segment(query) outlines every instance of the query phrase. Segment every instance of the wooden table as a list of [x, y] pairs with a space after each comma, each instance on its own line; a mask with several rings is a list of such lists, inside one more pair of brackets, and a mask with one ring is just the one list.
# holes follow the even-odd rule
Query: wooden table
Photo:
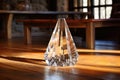
[[0, 10], [0, 15], [5, 15], [4, 22], [5, 29], [6, 35], [6, 37], [8, 40], [12, 38], [12, 24], [14, 15], [17, 15], [15, 14], [24, 16], [25, 14], [25, 16], [28, 15], [61, 15], [74, 14], [78, 14], [83, 16], [86, 15], [91, 14], [87, 12], [63, 12], [49, 11], [44, 12], [46, 11], [12, 11]]

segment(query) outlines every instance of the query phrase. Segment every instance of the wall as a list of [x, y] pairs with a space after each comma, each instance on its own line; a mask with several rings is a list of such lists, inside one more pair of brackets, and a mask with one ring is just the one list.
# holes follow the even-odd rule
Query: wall
[[57, 10], [60, 11], [68, 11], [68, 0], [57, 0]]

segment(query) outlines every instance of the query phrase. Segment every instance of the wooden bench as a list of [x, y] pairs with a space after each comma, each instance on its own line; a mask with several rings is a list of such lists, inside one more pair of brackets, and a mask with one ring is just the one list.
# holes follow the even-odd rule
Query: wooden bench
[[[86, 28], [86, 47], [90, 49], [95, 49], [95, 28], [104, 27], [111, 27], [115, 28], [113, 27], [118, 26], [119, 28], [120, 24], [120, 19], [114, 18], [116, 19], [79, 19], [81, 20], [66, 19], [66, 20], [68, 24], [69, 28]], [[31, 36], [31, 27], [35, 27], [46, 28], [54, 28], [57, 21], [58, 20], [52, 19], [24, 19], [20, 20], [17, 20], [17, 22], [23, 22], [24, 24], [24, 37], [25, 41], [27, 44], [31, 44], [32, 39]]]

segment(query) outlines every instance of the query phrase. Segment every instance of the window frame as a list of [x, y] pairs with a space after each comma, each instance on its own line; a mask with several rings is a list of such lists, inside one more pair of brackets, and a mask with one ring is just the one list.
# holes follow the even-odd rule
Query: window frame
[[[98, 15], [98, 19], [107, 19], [107, 18], [110, 18], [110, 15], [111, 15], [111, 10], [112, 10], [112, 3], [111, 4], [107, 4], [107, 2], [106, 1], [109, 1], [109, 0], [104, 0], [105, 2], [104, 4], [101, 4], [101, 2], [102, 0], [98, 0], [99, 3], [98, 3], [98, 5], [95, 5], [94, 2], [95, 2], [95, 0], [87, 0], [87, 6], [83, 6], [83, 0], [73, 0], [74, 1], [74, 7], [73, 7], [74, 11], [84, 11], [85, 8], [87, 8], [87, 10], [88, 12], [91, 12], [91, 16], [92, 16], [92, 18], [96, 19], [96, 16], [93, 16], [96, 15], [95, 13], [95, 8], [98, 8], [98, 14], [97, 15]], [[104, 8], [105, 13], [104, 14], [101, 14], [103, 11], [101, 11], [101, 8]], [[111, 9], [109, 10], [109, 13], [107, 12], [108, 11], [107, 9]], [[111, 2], [113, 1], [111, 0]], [[79, 4], [81, 2], [81, 4]], [[108, 8], [108, 7], [110, 7]], [[77, 3], [77, 4], [76, 4]], [[104, 16], [103, 15], [104, 15]], [[103, 17], [102, 16], [103, 16]], [[109, 17], [108, 16], [109, 16]]]

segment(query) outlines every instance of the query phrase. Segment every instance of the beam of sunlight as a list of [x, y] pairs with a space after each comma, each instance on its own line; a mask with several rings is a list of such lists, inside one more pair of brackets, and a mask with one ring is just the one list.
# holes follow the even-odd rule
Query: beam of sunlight
[[120, 50], [97, 50], [85, 49], [77, 49], [78, 52], [93, 52], [106, 53], [111, 53], [111, 54], [115, 53], [120, 54]]

